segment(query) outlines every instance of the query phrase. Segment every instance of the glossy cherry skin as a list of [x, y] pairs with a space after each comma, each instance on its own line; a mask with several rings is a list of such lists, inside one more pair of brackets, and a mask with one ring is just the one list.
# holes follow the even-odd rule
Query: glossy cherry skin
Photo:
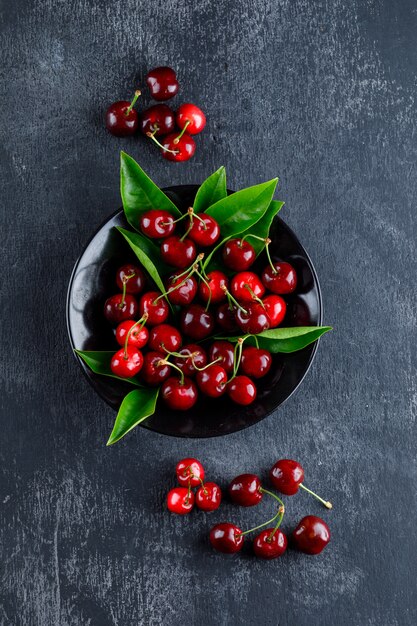
[[246, 406], [252, 403], [256, 398], [257, 392], [256, 387], [252, 381], [246, 376], [242, 375], [238, 375], [228, 384], [227, 389], [228, 394], [232, 401], [239, 405]]
[[253, 541], [253, 547], [255, 555], [260, 558], [267, 559], [273, 559], [281, 556], [286, 550], [288, 542], [285, 534], [279, 529], [274, 532], [274, 528], [268, 528], [260, 533]]
[[124, 348], [117, 351], [113, 356], [111, 360], [110, 366], [113, 373], [114, 374], [123, 378], [131, 378], [138, 374], [142, 368], [144, 359], [142, 353], [136, 348], [132, 346], [127, 346], [126, 351], [126, 355]]
[[225, 243], [222, 250], [222, 258], [225, 266], [235, 271], [240, 272], [247, 270], [253, 263], [256, 257], [256, 253], [252, 245], [248, 241], [239, 239], [231, 239]]
[[128, 346], [132, 346], [141, 349], [146, 345], [149, 337], [149, 333], [146, 327], [139, 325], [135, 326], [136, 322], [133, 320], [127, 320], [120, 323], [116, 329], [116, 335], [115, 333], [116, 341], [123, 347], [124, 347], [128, 333], [134, 327], [128, 338]]
[[195, 141], [193, 139], [188, 133], [184, 133], [184, 135], [178, 140], [178, 132], [171, 133], [161, 140], [164, 149], [161, 148], [162, 156], [167, 160], [178, 162], [188, 161], [194, 155], [196, 147]]
[[115, 325], [125, 320], [135, 318], [138, 316], [139, 307], [137, 301], [132, 295], [126, 294], [124, 300], [122, 294], [117, 294], [107, 299], [104, 306], [104, 316], [110, 323]]
[[165, 359], [166, 355], [155, 351], [150, 351], [145, 354], [143, 366], [141, 372], [141, 377], [148, 386], [158, 386], [164, 382], [170, 376], [171, 370], [170, 366], [167, 364], [160, 364]]
[[260, 378], [266, 375], [270, 370], [272, 363], [271, 353], [266, 350], [250, 346], [243, 348], [240, 366], [242, 373], [252, 378]]
[[262, 301], [265, 309], [270, 319], [271, 326], [269, 327], [273, 328], [277, 327], [284, 320], [287, 308], [285, 300], [281, 297], [277, 295], [267, 295]]
[[105, 121], [106, 127], [107, 129], [112, 135], [121, 137], [133, 135], [137, 131], [139, 124], [138, 112], [133, 108], [128, 114], [126, 114], [131, 104], [129, 101], [119, 101], [114, 103], [107, 109]]
[[210, 361], [215, 361], [213, 360], [220, 359], [217, 363], [223, 367], [227, 374], [232, 374], [234, 367], [234, 348], [233, 344], [227, 341], [221, 340], [215, 340], [211, 345], [209, 351], [209, 355]]
[[150, 133], [157, 137], [163, 135], [165, 135], [173, 131], [175, 127], [175, 119], [173, 111], [166, 104], [159, 104], [150, 107], [141, 113], [140, 118], [140, 126], [142, 133], [146, 135]]
[[226, 300], [226, 294], [222, 287], [228, 287], [228, 278], [224, 273], [218, 270], [214, 270], [207, 273], [206, 282], [201, 281], [198, 290], [200, 299], [205, 303], [216, 304]]
[[297, 493], [300, 485], [304, 480], [304, 469], [298, 462], [290, 459], [282, 459], [277, 461], [271, 469], [269, 474], [271, 482], [276, 490], [286, 495], [293, 495]]
[[116, 276], [116, 282], [120, 290], [123, 290], [124, 283], [126, 283], [126, 292], [132, 294], [137, 294], [142, 292], [146, 283], [145, 273], [138, 267], [132, 264], [126, 264], [118, 269]]
[[228, 332], [236, 332], [239, 328], [236, 322], [235, 313], [234, 309], [227, 303], [222, 304], [216, 309], [215, 314], [216, 321], [220, 327], [224, 330]]
[[166, 282], [167, 296], [170, 302], [175, 305], [185, 306], [192, 303], [197, 293], [198, 286], [194, 276], [189, 276], [187, 277], [181, 276], [181, 272], [177, 272], [168, 277]]
[[178, 462], [176, 466], [176, 474], [178, 482], [181, 486], [188, 487], [188, 486], [195, 487], [201, 485], [201, 481], [203, 481], [205, 476], [205, 472], [201, 462], [194, 458], [185, 458]]
[[163, 384], [161, 388], [161, 396], [170, 409], [182, 411], [188, 410], [193, 407], [197, 400], [198, 396], [197, 388], [194, 382], [188, 377], [184, 377], [184, 381], [182, 384], [179, 378], [172, 376], [171, 375]]
[[179, 85], [175, 71], [171, 68], [166, 66], [162, 66], [153, 69], [148, 73], [145, 79], [153, 99], [157, 101], [165, 101], [176, 95], [179, 89]]
[[190, 513], [193, 508], [195, 500], [194, 492], [189, 492], [186, 487], [177, 487], [172, 489], [168, 492], [167, 499], [167, 508], [172, 512], [177, 514], [184, 515]]
[[[220, 236], [220, 228], [216, 220], [210, 216], [203, 213], [197, 217], [193, 216], [191, 228], [188, 233], [188, 237], [194, 241], [200, 248], [208, 247], [214, 245]], [[191, 225], [188, 221], [188, 227]]]
[[211, 529], [209, 537], [212, 547], [217, 551], [224, 553], [232, 554], [240, 551], [243, 545], [244, 537], [240, 528], [230, 523], [221, 523], [216, 525]]
[[152, 239], [161, 239], [169, 237], [174, 233], [175, 229], [174, 217], [168, 211], [156, 209], [151, 209], [140, 216], [140, 228], [143, 234]]
[[182, 242], [179, 236], [174, 235], [164, 240], [161, 245], [161, 254], [162, 260], [168, 264], [180, 269], [184, 269], [191, 265], [191, 263], [196, 259], [196, 248], [194, 242], [186, 237]]
[[269, 265], [262, 271], [262, 282], [268, 290], [278, 295], [291, 293], [295, 291], [297, 284], [297, 276], [294, 267], [286, 262], [277, 262], [273, 264], [276, 272], [273, 271], [271, 266]]
[[196, 377], [197, 383], [200, 390], [206, 396], [214, 398], [220, 397], [226, 390], [227, 378], [227, 374], [223, 367], [214, 363], [202, 371], [198, 371]]
[[183, 334], [197, 341], [204, 339], [210, 335], [214, 327], [214, 320], [212, 314], [202, 306], [197, 304], [192, 304], [181, 312], [180, 322], [181, 330]]
[[292, 534], [292, 539], [297, 549], [306, 554], [312, 555], [316, 555], [322, 552], [322, 551], [330, 541], [330, 531], [328, 525], [320, 518], [314, 515], [310, 515], [303, 518], [295, 529]]
[[257, 298], [261, 298], [265, 292], [265, 288], [259, 276], [253, 272], [245, 271], [237, 274], [232, 279], [230, 287], [233, 296], [240, 302], [244, 303], [253, 301]]
[[197, 490], [195, 497], [195, 501], [198, 508], [202, 510], [207, 512], [217, 510], [221, 504], [222, 496], [221, 488], [217, 484], [213, 482], [207, 482]]
[[178, 329], [171, 325], [167, 324], [161, 324], [152, 328], [149, 334], [149, 338], [148, 345], [151, 350], [159, 351], [163, 353], [168, 352], [178, 351], [182, 344], [182, 338]]
[[203, 111], [195, 105], [190, 103], [184, 103], [177, 109], [176, 122], [178, 127], [181, 131], [186, 126], [187, 132], [191, 135], [200, 133], [204, 128], [206, 124], [206, 117]]
[[245, 303], [244, 310], [240, 309], [236, 309], [235, 317], [237, 324], [242, 331], [249, 334], [257, 334], [270, 328], [270, 320], [268, 315], [262, 305], [256, 302], [252, 302], [250, 303]]
[[261, 489], [261, 485], [259, 477], [254, 474], [245, 473], [236, 477], [231, 481], [228, 489], [230, 497], [233, 502], [241, 506], [248, 507], [256, 505], [262, 500], [263, 496]]
[[148, 314], [147, 323], [150, 327], [165, 322], [169, 314], [169, 308], [167, 303], [164, 298], [160, 298], [157, 302], [156, 300], [162, 293], [155, 291], [147, 292], [141, 297], [139, 305], [139, 311], [141, 316], [146, 313]]
[[191, 377], [198, 373], [196, 367], [201, 368], [207, 364], [207, 356], [203, 348], [196, 344], [189, 344], [180, 349], [178, 354], [185, 355], [189, 354], [188, 358], [174, 357], [173, 362], [177, 367], [179, 367], [186, 376]]

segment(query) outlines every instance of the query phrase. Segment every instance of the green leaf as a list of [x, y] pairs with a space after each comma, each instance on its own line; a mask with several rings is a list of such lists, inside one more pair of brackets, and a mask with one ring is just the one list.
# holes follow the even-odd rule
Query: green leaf
[[115, 354], [115, 350], [111, 351], [85, 351], [75, 350], [76, 354], [83, 360], [94, 373], [118, 379], [136, 386], [142, 386], [140, 381], [135, 377], [129, 379], [120, 377], [112, 373], [110, 366], [111, 357]]
[[139, 219], [142, 214], [150, 209], [162, 209], [167, 211], [177, 217], [181, 217], [181, 212], [162, 190], [151, 180], [134, 159], [125, 153], [121, 151], [121, 160], [120, 181], [121, 195], [126, 218], [136, 231], [139, 227]]
[[111, 433], [106, 446], [111, 445], [118, 441], [135, 427], [155, 412], [156, 403], [159, 391], [159, 388], [151, 388], [147, 388], [139, 389], [132, 391], [125, 396], [119, 410]]
[[[291, 353], [302, 349], [315, 341], [321, 336], [332, 329], [332, 327], [326, 326], [310, 326], [307, 327], [275, 328], [249, 337], [248, 341], [250, 345], [256, 345], [257, 342], [259, 347], [267, 350], [272, 353]], [[223, 337], [221, 338], [235, 343], [240, 337]]]
[[278, 181], [278, 178], [273, 180], [238, 191], [217, 202], [204, 212], [213, 217], [219, 224], [223, 238], [239, 234], [247, 230], [263, 216], [270, 204]]
[[123, 236], [139, 260], [160, 290], [164, 292], [165, 288], [162, 280], [158, 271], [162, 271], [165, 273], [169, 268], [161, 261], [159, 250], [150, 240], [139, 233], [134, 233], [119, 227], [116, 228]]
[[[279, 212], [284, 204], [284, 202], [280, 201], [272, 200], [266, 211], [259, 221], [242, 234], [243, 237], [248, 233], [255, 235], [264, 239], [268, 237], [271, 225], [275, 217]], [[254, 248], [258, 255], [264, 248], [264, 243], [261, 241], [252, 237], [248, 237], [248, 241]]]
[[197, 192], [193, 206], [195, 212], [202, 212], [209, 208], [212, 205], [226, 197], [227, 197], [226, 180], [226, 172], [224, 166], [222, 166], [202, 183]]

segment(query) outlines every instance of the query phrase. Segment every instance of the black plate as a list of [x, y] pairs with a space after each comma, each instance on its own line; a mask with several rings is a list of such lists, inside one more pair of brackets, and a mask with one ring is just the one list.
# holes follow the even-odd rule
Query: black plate
[[[124, 263], [136, 260], [128, 245], [114, 228], [116, 226], [129, 227], [120, 209], [106, 221], [92, 237], [75, 266], [69, 284], [67, 300], [67, 327], [72, 348], [83, 350], [109, 350], [118, 348], [112, 330], [103, 317], [103, 305], [107, 297], [117, 292], [114, 279], [117, 268]], [[270, 373], [257, 383], [258, 393], [256, 401], [248, 407], [242, 407], [234, 404], [225, 396], [215, 400], [200, 399], [192, 410], [183, 413], [170, 411], [159, 400], [156, 413], [145, 421], [141, 426], [166, 435], [189, 437], [210, 437], [228, 434], [253, 425], [264, 418], [284, 402], [298, 388], [309, 368], [317, 349], [317, 342], [300, 351], [287, 355], [276, 355]], [[271, 252], [274, 257], [288, 260], [297, 269], [298, 285], [296, 294], [287, 298], [288, 308], [284, 326], [322, 325], [322, 299], [316, 272], [307, 253], [293, 232], [278, 216], [271, 230]], [[123, 398], [133, 387], [127, 383], [94, 374], [77, 355], [77, 360], [94, 389], [112, 408], [118, 409]], [[177, 205], [183, 210], [192, 205], [198, 186], [184, 186], [170, 187], [164, 190]]]

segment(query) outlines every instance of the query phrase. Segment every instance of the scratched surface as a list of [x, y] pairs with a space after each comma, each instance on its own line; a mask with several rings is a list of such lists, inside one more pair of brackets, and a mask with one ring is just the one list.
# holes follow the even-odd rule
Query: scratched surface
[[[417, 622], [415, 582], [417, 548], [415, 527], [416, 485], [416, 280], [417, 112], [417, 8], [414, 0], [123, 0], [1, 0], [0, 11], [2, 269], [0, 495], [0, 621], [1, 625], [196, 626], [412, 625]], [[66, 288], [72, 266], [94, 228], [118, 207], [118, 152], [123, 147], [162, 185], [198, 182], [222, 164], [227, 165], [230, 187], [238, 188], [280, 175], [279, 197], [287, 202], [282, 214], [310, 252], [320, 276], [325, 304], [325, 320], [337, 329], [323, 340], [313, 367], [299, 392], [276, 414], [251, 429], [225, 438], [193, 441], [167, 438], [139, 429], [111, 449], [104, 446], [115, 414], [89, 388], [69, 350], [64, 317]], [[318, 558], [288, 552], [280, 561], [266, 563], [255, 560], [248, 549], [235, 559], [213, 554], [205, 539], [210, 525], [227, 518], [248, 527], [268, 517], [273, 505], [239, 511], [228, 504], [209, 516], [198, 512], [183, 520], [166, 514], [162, 505], [176, 459], [194, 454], [205, 463], [209, 476], [223, 485], [242, 470], [264, 474], [275, 459], [288, 456], [303, 461], [309, 481], [335, 503], [329, 514], [304, 494], [288, 500], [284, 528], [289, 531], [305, 513], [322, 514], [332, 527], [333, 544]], [[195, 101], [205, 108], [209, 122], [193, 161], [180, 165], [167, 163], [142, 139], [116, 140], [103, 130], [103, 109], [114, 99], [128, 97], [150, 67], [167, 63], [177, 68], [183, 89], [177, 100]]]

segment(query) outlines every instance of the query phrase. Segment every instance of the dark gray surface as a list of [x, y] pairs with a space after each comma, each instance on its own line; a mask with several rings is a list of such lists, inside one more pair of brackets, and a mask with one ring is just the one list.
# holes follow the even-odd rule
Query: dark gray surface
[[[416, 553], [415, 513], [416, 313], [415, 291], [416, 131], [417, 14], [414, 0], [339, 0], [199, 1], [95, 0], [3, 1], [1, 5], [1, 55], [2, 323], [0, 536], [1, 540], [0, 624], [36, 625], [272, 625], [411, 625], [417, 622], [415, 589]], [[222, 439], [191, 441], [167, 438], [139, 429], [113, 448], [104, 448], [114, 415], [88, 386], [69, 350], [64, 321], [65, 292], [71, 269], [91, 231], [118, 206], [118, 149], [130, 152], [161, 185], [198, 182], [223, 163], [228, 167], [229, 187], [239, 187], [280, 175], [279, 197], [287, 201], [282, 214], [309, 250], [321, 278], [327, 321], [337, 330], [322, 341], [316, 362], [298, 394], [273, 416], [249, 430]], [[211, 477], [224, 483], [241, 471], [264, 472], [276, 458], [288, 456], [303, 461], [309, 483], [334, 501], [334, 511], [327, 513], [304, 494], [288, 500], [287, 531], [305, 513], [323, 514], [332, 528], [333, 544], [318, 558], [289, 553], [277, 562], [263, 563], [246, 553], [230, 560], [210, 551], [205, 538], [209, 527], [224, 517], [249, 526], [268, 514], [271, 506], [239, 512], [228, 505], [210, 516], [199, 513], [183, 520], [166, 514], [162, 504], [177, 459], [190, 453], [202, 459]], [[177, 68], [183, 88], [179, 100], [194, 100], [206, 109], [209, 121], [193, 162], [177, 165], [163, 161], [151, 146], [138, 139], [120, 141], [106, 134], [102, 124], [103, 110], [112, 99], [129, 96], [148, 68], [165, 62]]]

